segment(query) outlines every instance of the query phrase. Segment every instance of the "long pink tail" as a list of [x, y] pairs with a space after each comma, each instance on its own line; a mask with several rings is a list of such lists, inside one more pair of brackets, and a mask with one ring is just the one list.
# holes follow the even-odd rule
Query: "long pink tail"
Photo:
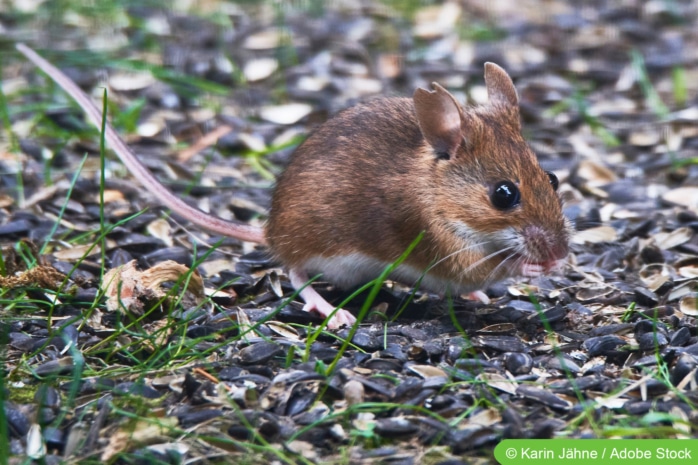
[[[187, 204], [166, 187], [140, 162], [135, 154], [107, 121], [105, 127], [105, 137], [111, 147], [134, 177], [163, 204], [175, 212], [198, 226], [214, 233], [236, 238], [240, 240], [264, 244], [266, 243], [263, 229], [242, 223], [228, 221], [206, 213]], [[102, 114], [83, 91], [68, 77], [26, 45], [19, 43], [15, 47], [53, 80], [75, 100], [86, 113], [91, 121], [97, 128], [101, 128], [102, 120]]]

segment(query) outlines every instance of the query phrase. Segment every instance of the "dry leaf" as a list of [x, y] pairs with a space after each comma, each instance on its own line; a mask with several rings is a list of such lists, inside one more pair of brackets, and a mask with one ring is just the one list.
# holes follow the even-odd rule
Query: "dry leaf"
[[159, 218], [147, 224], [147, 232], [154, 237], [158, 238], [169, 247], [173, 246], [172, 230], [170, 225], [165, 219]]
[[661, 135], [660, 131], [656, 128], [645, 128], [644, 130], [640, 130], [631, 132], [628, 137], [628, 141], [631, 145], [645, 147], [653, 146], [659, 144], [661, 140]]
[[671, 290], [667, 296], [667, 301], [671, 302], [679, 299], [684, 296], [694, 294], [692, 293], [698, 292], [698, 281], [692, 280], [677, 286]]
[[229, 271], [234, 268], [234, 265], [232, 264], [230, 259], [224, 258], [219, 259], [208, 260], [200, 264], [199, 269], [203, 272], [204, 276], [211, 277], [219, 274], [222, 272]]
[[677, 433], [682, 432], [676, 439], [687, 439], [691, 437], [691, 420], [685, 412], [681, 408], [677, 406], [673, 406], [669, 413], [673, 417], [672, 424], [673, 428]]
[[250, 319], [246, 313], [242, 308], [238, 307], [237, 314], [237, 320], [239, 327], [239, 331], [241, 335], [241, 340], [247, 343], [254, 334], [253, 326]]
[[46, 445], [43, 439], [40, 425], [35, 423], [31, 425], [26, 437], [26, 456], [34, 460], [40, 460], [45, 458], [47, 452]]
[[681, 298], [679, 302], [679, 308], [683, 314], [690, 316], [698, 317], [698, 300], [694, 294], [690, 295], [686, 295]]
[[276, 124], [287, 125], [294, 124], [296, 123], [311, 113], [313, 109], [311, 105], [304, 103], [289, 103], [289, 104], [269, 106], [262, 107], [260, 110], [260, 117], [265, 120]]
[[493, 408], [487, 408], [489, 409], [482, 410], [475, 414], [467, 418], [467, 424], [470, 425], [493, 426], [503, 420], [497, 409]]
[[14, 198], [6, 194], [0, 194], [0, 208], [6, 208], [12, 206], [14, 203]]
[[269, 28], [259, 32], [249, 35], [244, 42], [244, 47], [250, 50], [266, 50], [278, 47], [281, 44], [283, 36], [288, 33], [280, 28]]
[[89, 256], [93, 256], [98, 255], [101, 251], [99, 246], [95, 244], [88, 244], [84, 245], [80, 245], [60, 250], [53, 253], [54, 257], [60, 260], [69, 262], [81, 260]]
[[0, 276], [0, 288], [6, 289], [11, 289], [19, 287], [38, 287], [53, 290], [57, 290], [67, 281], [67, 277], [54, 268], [47, 266], [39, 266], [11, 276]]
[[588, 285], [580, 288], [575, 295], [577, 299], [583, 302], [603, 297], [608, 295], [614, 291], [613, 287], [603, 284], [595, 284], [597, 283]]
[[687, 227], [682, 227], [669, 232], [662, 232], [655, 235], [654, 240], [657, 246], [663, 250], [667, 250], [690, 241], [693, 236], [693, 231]]
[[[179, 455], [179, 456], [183, 456], [188, 453], [192, 446], [179, 442], [166, 442], [168, 443], [155, 444], [148, 446], [147, 449], [151, 451], [155, 452], [163, 456], [167, 456], [172, 453], [173, 452]], [[176, 456], [174, 455], [169, 455], [170, 456]]]
[[[132, 261], [120, 267], [109, 270], [105, 275], [102, 284], [102, 289], [107, 297], [107, 307], [108, 311], [124, 310], [140, 314], [143, 310], [144, 302], [152, 301], [161, 299], [167, 295], [169, 291], [161, 289], [160, 285], [165, 282], [176, 282], [184, 275], [190, 273], [190, 269], [173, 261], [166, 261], [158, 264], [142, 272], [136, 269], [136, 260]], [[203, 281], [197, 272], [193, 272], [188, 280], [187, 290], [199, 301], [204, 297]]]
[[252, 134], [243, 132], [238, 135], [239, 141], [245, 146], [254, 152], [264, 152], [267, 148], [266, 144], [264, 140], [260, 135], [256, 134]]
[[388, 79], [393, 79], [397, 77], [402, 73], [404, 57], [403, 55], [395, 53], [383, 53], [378, 56], [377, 65], [378, 70], [381, 76]]
[[169, 338], [172, 333], [173, 327], [166, 319], [160, 319], [144, 325], [143, 328], [145, 332], [153, 337], [146, 339], [141, 339], [135, 342], [147, 348], [150, 353], [154, 353], [161, 347], [165, 346]]
[[150, 86], [156, 82], [155, 77], [149, 72], [130, 72], [128, 73], [122, 73], [110, 74], [109, 79], [109, 85], [113, 90], [127, 92], [131, 92], [144, 89]]
[[687, 278], [698, 278], [698, 264], [689, 264], [685, 266], [680, 266], [677, 271], [680, 276]]
[[647, 287], [649, 289], [654, 292], [671, 279], [673, 272], [673, 268], [665, 264], [660, 264], [652, 264], [644, 265], [638, 274], [641, 280]]
[[686, 186], [670, 190], [662, 195], [662, 200], [666, 203], [670, 205], [682, 206], [695, 209], [698, 208], [698, 187], [690, 186]]
[[274, 58], [266, 57], [251, 60], [246, 63], [243, 69], [243, 74], [248, 82], [257, 82], [266, 79], [276, 72], [279, 66], [278, 60]]
[[442, 369], [429, 365], [409, 365], [408, 370], [415, 373], [424, 379], [430, 378], [437, 377], [447, 378], [448, 376]]
[[301, 340], [298, 331], [292, 326], [285, 323], [271, 320], [266, 323], [267, 327], [274, 333], [288, 340], [296, 341]]
[[129, 423], [121, 427], [122, 428], [109, 436], [109, 442], [105, 448], [101, 456], [101, 461], [108, 461], [116, 455], [141, 445], [160, 442], [167, 439], [171, 430], [179, 424], [176, 416], [170, 416], [172, 417], [158, 418], [157, 422], [139, 421], [134, 425]]
[[49, 199], [53, 197], [58, 191], [59, 187], [57, 184], [55, 184], [47, 187], [43, 187], [39, 189], [30, 197], [22, 204], [21, 208], [25, 209], [30, 207], [36, 204]]
[[[116, 202], [127, 202], [126, 198], [123, 192], [118, 190], [112, 189], [105, 189], [103, 195], [104, 203], [108, 204]], [[100, 200], [94, 199], [98, 202]]]
[[181, 162], [185, 162], [198, 153], [211, 146], [215, 145], [220, 137], [222, 137], [233, 130], [229, 125], [221, 125], [212, 131], [206, 134], [189, 147], [180, 151], [176, 159]]
[[607, 226], [601, 226], [592, 228], [577, 232], [572, 238], [571, 242], [577, 244], [594, 243], [615, 241], [617, 238], [617, 232], [613, 227]]
[[478, 374], [477, 379], [484, 381], [486, 385], [494, 388], [506, 393], [511, 394], [515, 394], [518, 386], [518, 383], [512, 381], [500, 374], [496, 373], [483, 373], [479, 375]]
[[316, 462], [318, 455], [317, 451], [315, 450], [315, 446], [311, 443], [306, 441], [294, 440], [286, 444], [286, 447], [293, 452], [305, 458], [307, 461]]
[[596, 187], [600, 187], [615, 181], [618, 179], [614, 172], [600, 163], [590, 160], [581, 160], [576, 171], [576, 175], [585, 181], [585, 186]]
[[344, 397], [347, 402], [348, 406], [356, 405], [364, 402], [365, 398], [365, 391], [363, 383], [357, 380], [353, 379], [348, 381], [344, 384], [343, 389]]
[[84, 320], [87, 325], [94, 330], [114, 332], [115, 330], [112, 326], [104, 325], [102, 322], [102, 318], [103, 314], [98, 308], [94, 308]]
[[425, 6], [416, 12], [415, 19], [414, 35], [422, 39], [432, 39], [440, 37], [453, 30], [461, 15], [462, 10], [459, 4], [452, 2], [448, 2], [438, 5]]

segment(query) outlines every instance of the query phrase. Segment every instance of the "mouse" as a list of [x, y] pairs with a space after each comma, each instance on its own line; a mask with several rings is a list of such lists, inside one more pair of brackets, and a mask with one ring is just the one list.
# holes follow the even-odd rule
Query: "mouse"
[[[190, 206], [161, 183], [141, 162], [108, 121], [104, 128], [106, 141], [135, 178], [161, 203], [197, 226], [214, 233], [265, 245], [286, 269], [291, 283], [305, 303], [304, 310], [317, 312], [330, 330], [355, 323], [357, 318], [348, 310], [332, 306], [308, 283], [311, 276], [322, 275], [323, 279], [344, 289], [375, 279], [422, 235], [410, 255], [390, 274], [390, 279], [437, 293], [457, 295], [467, 293], [484, 300], [482, 289], [495, 282], [514, 276], [537, 277], [561, 268], [568, 255], [572, 226], [563, 213], [556, 174], [543, 169], [522, 134], [518, 95], [512, 79], [502, 67], [490, 62], [484, 64], [484, 78], [489, 102], [478, 106], [462, 106], [452, 94], [435, 82], [430, 89], [417, 88], [412, 97], [380, 97], [346, 108], [319, 126], [297, 147], [276, 183], [266, 224], [262, 227], [222, 219]], [[75, 83], [26, 45], [17, 43], [17, 49], [75, 99], [94, 125], [102, 128], [102, 112]]]

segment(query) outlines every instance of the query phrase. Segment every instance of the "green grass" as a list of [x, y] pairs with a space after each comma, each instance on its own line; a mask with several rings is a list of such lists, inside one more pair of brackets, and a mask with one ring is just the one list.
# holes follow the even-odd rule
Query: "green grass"
[[[339, 350], [334, 360], [315, 363], [315, 371], [322, 376], [315, 404], [325, 409], [325, 413], [280, 444], [267, 438], [256, 424], [244, 416], [240, 392], [231, 393], [219, 386], [221, 407], [227, 409], [226, 421], [236, 420], [246, 427], [250, 438], [243, 440], [228, 437], [223, 420], [198, 428], [185, 429], [163, 417], [164, 399], [147, 400], [137, 395], [106, 390], [90, 399], [78, 393], [83, 379], [129, 380], [145, 385], [156, 376], [195, 377], [191, 370], [194, 365], [214, 376], [226, 362], [227, 351], [255, 337], [274, 342], [259, 327], [274, 316], [297, 295], [289, 296], [265, 319], [246, 326], [232, 318], [216, 333], [198, 337], [185, 336], [198, 313], [222, 311], [215, 302], [205, 298], [191, 308], [183, 303], [188, 283], [193, 279], [191, 271], [172, 283], [168, 295], [147, 306], [141, 314], [118, 311], [104, 331], [109, 333], [87, 346], [68, 350], [63, 356], [74, 360], [70, 373], [38, 376], [35, 369], [41, 349], [8, 360], [7, 351], [0, 349], [0, 363], [6, 370], [0, 378], [0, 404], [6, 392], [9, 399], [24, 402], [46, 386], [61, 388], [63, 404], [55, 421], [42, 426], [62, 426], [72, 414], [71, 422], [90, 424], [99, 413], [97, 398], [101, 398], [109, 417], [107, 423], [119, 431], [140, 433], [147, 424], [160, 427], [165, 440], [214, 446], [227, 453], [217, 463], [227, 463], [232, 458], [238, 463], [313, 463], [285, 446], [317, 427], [340, 424], [349, 440], [339, 446], [337, 463], [351, 463], [351, 447], [370, 449], [395, 444], [376, 432], [376, 420], [400, 413], [419, 415], [454, 429], [465, 426], [481, 408], [502, 411], [511, 407], [483, 377], [445, 368], [449, 377], [440, 394], [467, 388], [474, 393], [485, 393], [453, 417], [446, 418], [421, 405], [409, 405], [386, 402], [363, 402], [338, 410], [328, 396], [327, 383], [337, 374], [340, 361], [355, 347], [352, 342], [356, 326], [338, 335], [317, 326], [295, 326], [306, 339], [269, 363], [281, 370], [312, 360], [312, 345], [320, 340], [333, 341]], [[99, 313], [106, 313], [103, 294], [90, 302], [75, 302], [75, 286], [67, 280], [57, 289], [44, 289], [36, 286], [0, 290], [0, 347], [7, 348], [7, 332], [13, 323], [36, 320], [46, 324], [49, 336], [64, 337], [66, 324], [75, 324], [80, 330], [89, 331]], [[107, 52], [46, 52], [48, 58], [62, 66], [150, 72], [158, 81], [170, 84], [181, 96], [194, 97], [202, 105], [214, 105], [232, 90], [217, 83], [189, 76], [129, 54], [128, 47]], [[638, 417], [600, 408], [577, 388], [574, 375], [563, 369], [563, 376], [570, 382], [577, 401], [586, 403], [579, 411], [564, 417], [568, 425], [558, 434], [571, 436], [581, 431], [592, 431], [595, 436], [670, 437], [680, 433], [675, 426], [686, 422], [675, 414], [653, 412]], [[29, 268], [36, 266], [42, 253], [49, 253], [62, 245], [92, 245], [101, 248], [101, 262], [106, 263], [107, 238], [112, 231], [134, 219], [140, 211], [111, 225], [104, 210], [105, 158], [104, 138], [100, 137], [100, 218], [98, 230], [85, 232], [67, 231], [59, 233], [58, 221], [62, 219], [86, 159], [76, 166], [58, 214], [56, 225], [38, 251], [22, 240], [12, 244], [13, 250]], [[109, 24], [120, 30], [128, 22], [133, 29], [145, 28], [125, 10], [137, 2], [113, 0], [95, 6], [64, 0], [41, 8], [55, 27], [69, 10], [91, 18], [88, 29]], [[11, 128], [11, 120], [25, 113], [40, 113], [65, 106], [45, 102], [56, 90], [51, 84], [33, 87], [5, 96], [0, 91], [0, 120], [13, 152], [19, 153], [17, 138]], [[588, 112], [591, 89], [580, 84], [575, 93], [548, 112], [548, 117], [566, 111], [576, 112], [603, 143], [612, 148], [621, 142], [601, 121]], [[94, 137], [96, 132], [77, 120], [75, 130], [61, 128], [45, 116], [34, 116], [32, 137], [51, 140], [57, 151], [78, 138]], [[301, 137], [261, 151], [237, 151], [264, 179], [271, 180], [279, 171], [268, 155], [299, 145]], [[640, 54], [631, 57], [648, 108], [661, 120], [669, 110], [660, 99]], [[127, 135], [135, 132], [146, 101], [136, 98], [121, 108], [110, 102], [111, 121]], [[360, 293], [369, 293], [360, 304], [359, 321], [367, 318], [385, 278], [409, 253], [418, 241], [377, 279], [362, 287], [339, 305], [355, 304]], [[671, 394], [692, 405], [689, 399], [672, 385], [660, 348], [655, 346], [656, 366], [639, 374], [664, 382]], [[478, 41], [499, 39], [503, 33], [493, 25], [474, 23], [459, 29], [460, 37]], [[481, 355], [468, 338], [468, 328], [462, 328], [450, 302], [450, 316], [463, 346], [462, 359]], [[674, 103], [679, 106], [688, 101], [685, 69], [675, 68], [672, 75]], [[385, 2], [409, 21], [419, 8], [433, 1]], [[9, 463], [9, 443], [4, 410], [0, 408], [0, 465]], [[282, 69], [295, 65], [301, 59], [288, 41], [276, 52]], [[556, 333], [537, 305], [543, 328], [531, 344], [551, 342]], [[137, 441], [114, 456], [126, 463], [137, 458], [135, 452], [143, 451]], [[294, 6], [321, 15], [326, 5], [320, 1], [294, 2]], [[158, 51], [158, 38], [141, 30], [142, 50]], [[274, 3], [274, 24], [282, 26], [292, 11]], [[228, 16], [201, 13], [224, 28], [233, 28]], [[285, 84], [281, 78], [272, 93], [276, 99], [287, 98]], [[66, 304], [78, 307], [80, 314], [61, 321]], [[397, 377], [379, 373], [371, 378], [397, 385]], [[49, 159], [45, 168], [47, 184], [57, 175]], [[231, 78], [235, 86], [246, 86], [237, 67]], [[598, 398], [611, 398], [629, 385], [624, 381], [613, 391]], [[21, 204], [24, 193], [20, 169], [16, 197]], [[80, 463], [104, 463], [99, 457], [80, 457]], [[193, 264], [192, 271], [215, 250], [213, 246]], [[638, 315], [631, 305], [622, 321], [630, 321]], [[555, 345], [552, 351], [564, 367], [562, 350]], [[362, 424], [354, 421], [361, 413], [374, 415]], [[5, 275], [5, 260], [0, 254], [0, 274]], [[385, 323], [383, 335], [387, 345], [389, 332]], [[33, 18], [17, 15], [18, 20], [30, 22]], [[243, 397], [251, 406], [260, 400]], [[73, 272], [88, 258], [76, 261]], [[437, 449], [438, 434], [431, 451]], [[254, 388], [242, 393], [252, 396]], [[164, 2], [150, 2], [161, 7]]]
[[296, 135], [286, 142], [270, 146], [262, 150], [257, 151], [253, 150], [248, 150], [241, 153], [240, 156], [244, 157], [251, 167], [253, 167], [260, 176], [269, 181], [274, 181], [280, 172], [279, 168], [269, 161], [269, 155], [291, 148], [297, 147], [306, 137], [301, 135]]
[[[234, 321], [219, 333], [199, 338], [184, 338], [189, 321], [171, 317], [177, 314], [186, 284], [191, 275], [186, 275], [173, 285], [168, 296], [153, 304], [140, 315], [118, 313], [112, 334], [93, 345], [79, 350], [74, 347], [65, 355], [71, 357], [73, 364], [70, 374], [39, 376], [34, 370], [32, 361], [44, 348], [40, 348], [18, 360], [8, 380], [29, 376], [41, 383], [37, 386], [60, 385], [68, 386], [61, 411], [52, 424], [57, 427], [64, 423], [67, 415], [78, 407], [78, 393], [82, 380], [91, 378], [112, 379], [118, 380], [126, 376], [144, 382], [157, 374], [180, 370], [194, 363], [201, 363], [236, 340], [243, 340], [249, 332], [255, 332], [263, 321], [241, 331], [231, 339], [230, 333], [240, 329]], [[57, 291], [35, 288], [4, 290], [0, 292], [0, 305], [3, 309], [2, 323], [20, 320], [26, 315], [45, 318], [50, 328], [54, 326], [57, 309], [53, 303], [29, 297], [36, 292], [54, 295], [53, 302], [71, 300], [72, 289], [64, 282]], [[108, 224], [103, 206], [105, 159], [104, 137], [100, 137], [101, 178], [100, 189], [100, 228], [96, 231], [63, 236], [62, 240], [69, 243], [101, 245], [103, 263], [106, 249], [105, 238], [115, 228], [128, 222], [135, 215], [113, 225]], [[158, 401], [145, 401], [142, 397], [122, 394], [114, 398], [109, 407], [113, 415], [122, 416], [124, 420], [143, 420], [156, 423], [161, 420], [151, 417], [151, 410], [159, 405]], [[271, 455], [284, 463], [309, 463], [297, 455], [279, 451], [268, 443], [249, 425], [254, 440], [246, 442], [223, 437], [207, 438], [216, 443], [226, 443], [246, 451], [252, 458], [256, 454]], [[23, 257], [28, 268], [36, 267], [39, 255], [50, 251], [52, 241], [85, 161], [84, 157], [74, 174], [54, 227], [38, 252], [20, 243], [15, 248]], [[66, 320], [59, 326], [51, 330], [49, 336], [61, 335], [66, 324], [75, 324], [79, 327], [87, 326], [97, 310], [105, 312], [101, 295], [93, 302], [84, 302], [82, 315]], [[399, 262], [387, 268], [383, 276], [363, 288], [371, 291], [362, 308], [359, 318], [363, 318], [371, 307], [384, 279]], [[344, 355], [356, 328], [344, 339], [336, 359], [322, 370], [324, 375], [331, 376], [337, 363]], [[310, 347], [323, 331], [321, 327], [310, 330], [305, 347], [305, 354], [309, 353]], [[182, 434], [191, 435], [169, 425], [162, 425], [173, 438]], [[164, 325], [153, 332], [149, 326], [153, 321], [164, 321]], [[353, 430], [349, 434], [357, 440], [366, 434]], [[93, 408], [87, 408], [81, 415], [87, 416]], [[72, 270], [76, 270], [82, 260], [77, 260]], [[126, 460], [130, 453], [126, 449], [122, 456]], [[205, 349], [198, 348], [202, 343], [209, 344]], [[199, 260], [205, 260], [213, 248]], [[106, 112], [106, 92], [103, 104]], [[199, 305], [211, 305], [207, 300]], [[9, 395], [20, 395], [12, 390]], [[408, 252], [398, 261], [406, 259]], [[164, 339], [171, 341], [163, 346]], [[235, 409], [235, 401], [229, 405]], [[332, 415], [324, 420], [333, 420]], [[300, 352], [294, 356], [302, 357]]]
[[[200, 338], [188, 339], [184, 337], [188, 322], [169, 316], [176, 314], [185, 284], [190, 275], [182, 277], [181, 282], [172, 287], [169, 301], [165, 297], [138, 316], [126, 313], [118, 315], [113, 334], [92, 346], [79, 350], [75, 347], [67, 353], [73, 359], [73, 367], [70, 374], [60, 375], [38, 376], [30, 365], [30, 360], [44, 348], [39, 348], [35, 354], [27, 354], [13, 371], [13, 378], [22, 373], [34, 376], [41, 386], [60, 384], [69, 386], [61, 413], [52, 424], [58, 427], [65, 421], [65, 417], [78, 406], [78, 390], [83, 380], [95, 377], [118, 380], [124, 376], [145, 383], [154, 376], [181, 370], [195, 362], [206, 366], [207, 358], [237, 340], [244, 340], [244, 331], [232, 338], [226, 332], [235, 329], [235, 323], [231, 321], [231, 327], [218, 334]], [[174, 439], [179, 436], [196, 437], [195, 433], [184, 431], [152, 414], [153, 409], [159, 409], [159, 400], [146, 400], [138, 396], [119, 394], [108, 404], [112, 414], [127, 420], [150, 423], [160, 425], [165, 433]], [[311, 463], [300, 456], [279, 450], [268, 442], [252, 425], [248, 425], [252, 440], [241, 441], [219, 436], [213, 437], [199, 436], [197, 440], [219, 444], [227, 444], [243, 450], [249, 454], [258, 453], [272, 456], [283, 463]], [[356, 412], [383, 412], [387, 409], [394, 409], [397, 405], [365, 403], [340, 415], [347, 420]], [[380, 438], [359, 429], [351, 429], [348, 434], [357, 442], [376, 445], [380, 443]], [[366, 300], [359, 318], [366, 313], [371, 306], [384, 277], [368, 284], [373, 291]], [[52, 334], [59, 335], [67, 324], [76, 323], [81, 327], [94, 315], [90, 310], [79, 317], [66, 321]], [[333, 363], [329, 365], [324, 374], [331, 377], [335, 364], [343, 356], [351, 338], [352, 331]], [[148, 330], [148, 324], [163, 318], [166, 324], [154, 332]], [[335, 414], [330, 414], [308, 428], [335, 420]], [[103, 307], [99, 299], [90, 304], [92, 311]], [[203, 342], [215, 342], [203, 351], [196, 347]], [[230, 398], [229, 408], [238, 411], [237, 402]], [[169, 334], [170, 342], [164, 346], [161, 342], [165, 333]], [[21, 300], [28, 294], [21, 291], [14, 297]], [[306, 341], [307, 350], [315, 339], [310, 336]], [[225, 336], [225, 340], [216, 343], [217, 336]], [[421, 407], [412, 407], [423, 413], [428, 411]], [[386, 269], [386, 274], [398, 264], [393, 264]], [[31, 302], [25, 302], [28, 311], [32, 306]], [[9, 304], [8, 300], [2, 300], [0, 305]], [[130, 454], [125, 449], [124, 460]], [[48, 319], [53, 309], [48, 309]], [[313, 335], [317, 335], [322, 329], [318, 329]], [[171, 337], [178, 334], [180, 339]], [[82, 413], [88, 414], [90, 408]], [[238, 417], [244, 418], [239, 411]], [[296, 437], [306, 430], [301, 430]]]
[[[207, 359], [236, 341], [243, 341], [249, 332], [255, 332], [263, 320], [248, 328], [241, 328], [233, 321], [219, 333], [199, 338], [185, 338], [189, 320], [174, 317], [182, 308], [180, 304], [191, 275], [187, 274], [172, 286], [169, 294], [153, 304], [140, 315], [123, 312], [117, 313], [112, 334], [89, 347], [78, 350], [75, 346], [64, 355], [71, 357], [73, 364], [70, 374], [39, 376], [34, 369], [32, 361], [45, 347], [38, 348], [36, 352], [27, 354], [20, 359], [8, 379], [16, 379], [28, 376], [35, 378], [39, 387], [50, 385], [68, 386], [60, 414], [49, 426], [59, 427], [81, 402], [78, 395], [82, 380], [93, 378], [120, 380], [125, 377], [145, 383], [154, 376], [178, 371], [194, 364], [207, 365]], [[84, 302], [82, 315], [64, 321], [56, 328], [53, 323], [58, 310], [51, 302], [28, 298], [34, 292], [48, 293], [56, 296], [55, 301], [70, 301], [72, 292], [65, 284], [56, 291], [36, 288], [5, 290], [0, 293], [0, 304], [4, 309], [2, 319], [5, 323], [25, 318], [21, 315], [44, 318], [52, 329], [49, 336], [60, 336], [67, 324], [75, 324], [81, 328], [89, 325], [97, 310], [104, 312], [101, 294], [94, 302]], [[270, 455], [284, 463], [311, 463], [299, 456], [279, 450], [268, 442], [249, 424], [252, 441], [239, 441], [229, 438], [200, 436], [199, 440], [227, 444], [243, 450], [253, 458], [255, 454]], [[159, 424], [163, 421], [152, 415], [152, 410], [160, 405], [158, 400], [149, 401], [137, 396], [121, 394], [108, 403], [112, 416], [121, 416], [123, 420], [136, 420]], [[80, 234], [72, 237], [82, 243], [101, 244], [104, 251], [104, 238], [114, 228], [129, 221], [132, 217], [110, 226], [102, 213], [100, 229], [90, 234]], [[359, 319], [363, 318], [371, 307], [385, 277], [399, 262], [386, 269], [384, 275], [363, 287], [372, 290], [362, 308]], [[334, 368], [349, 346], [356, 327], [351, 329], [334, 361], [321, 371], [326, 376], [332, 376]], [[25, 247], [18, 246], [28, 267], [36, 266], [38, 256]], [[365, 441], [367, 445], [375, 443], [379, 439], [365, 437], [366, 433], [352, 428], [350, 435], [356, 441]], [[305, 341], [306, 355], [323, 328], [309, 329], [309, 336]], [[162, 427], [173, 439], [181, 435], [193, 436], [165, 422]], [[210, 250], [193, 265], [192, 270], [214, 250]], [[157, 321], [164, 321], [154, 332], [150, 325]], [[83, 411], [82, 416], [88, 416], [96, 405]], [[78, 168], [71, 184], [75, 184], [80, 173]], [[50, 237], [41, 249], [46, 252], [50, 243]], [[67, 191], [64, 207], [73, 191]], [[331, 414], [322, 421], [331, 421], [335, 418]], [[126, 460], [130, 453], [125, 449], [122, 456]], [[236, 409], [236, 402], [231, 400], [229, 407]], [[105, 160], [102, 140], [101, 160]], [[368, 403], [363, 410], [375, 409]], [[405, 260], [410, 250], [398, 261]], [[199, 305], [212, 305], [208, 300]], [[81, 265], [79, 259], [73, 269]], [[92, 463], [91, 458], [83, 463]], [[202, 343], [208, 345], [200, 349]]]
[[638, 78], [641, 89], [644, 95], [646, 104], [651, 111], [661, 119], [666, 118], [670, 112], [668, 108], [661, 99], [650, 78], [644, 63], [644, 57], [636, 50], [631, 51], [631, 64]]
[[604, 125], [602, 121], [589, 112], [589, 103], [586, 95], [588, 91], [581, 86], [577, 86], [571, 96], [562, 100], [543, 112], [545, 118], [551, 118], [556, 116], [561, 113], [571, 110], [576, 111], [582, 119], [589, 127], [594, 134], [608, 147], [616, 147], [621, 144], [620, 140], [608, 129]]
[[688, 93], [686, 77], [686, 70], [682, 67], [673, 67], [672, 72], [673, 95], [675, 104], [679, 107], [683, 107], [686, 103], [688, 99]]
[[6, 385], [7, 377], [5, 372], [7, 369], [7, 349], [9, 341], [9, 326], [0, 322], [0, 368], [0, 400], [0, 406], [4, 406], [0, 410], [0, 465], [6, 465], [9, 463], [11, 447], [10, 446], [10, 438], [8, 432], [9, 427], [6, 416], [6, 411], [4, 407], [6, 400], [6, 394], [11, 388]]
[[15, 194], [16, 199], [20, 204], [24, 203], [25, 197], [24, 199], [23, 179], [22, 175], [23, 171], [19, 155], [20, 149], [18, 140], [12, 129], [12, 125], [10, 115], [10, 110], [7, 98], [3, 90], [2, 81], [2, 77], [4, 74], [4, 69], [3, 64], [4, 60], [0, 60], [0, 121], [2, 124], [6, 137], [9, 142], [9, 148], [10, 152], [17, 155], [17, 162], [18, 168], [16, 172], [16, 180], [17, 186]]

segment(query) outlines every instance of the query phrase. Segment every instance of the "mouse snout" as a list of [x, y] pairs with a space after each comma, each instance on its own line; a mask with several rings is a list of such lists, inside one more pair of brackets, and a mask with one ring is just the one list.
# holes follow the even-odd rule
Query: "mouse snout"
[[531, 259], [541, 263], [558, 261], [566, 258], [569, 252], [569, 248], [567, 240], [562, 240], [551, 231], [538, 225], [528, 225], [522, 232], [527, 252]]

